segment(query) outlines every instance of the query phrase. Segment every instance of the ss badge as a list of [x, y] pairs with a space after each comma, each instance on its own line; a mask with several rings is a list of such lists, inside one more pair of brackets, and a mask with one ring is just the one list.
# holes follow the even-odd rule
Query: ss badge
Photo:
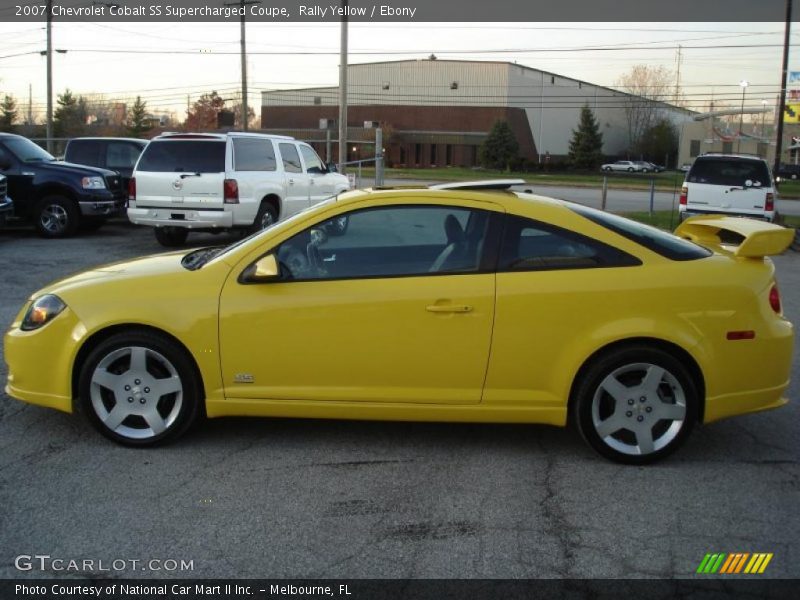
[[234, 383], [254, 383], [254, 375], [247, 373], [237, 373], [234, 377]]

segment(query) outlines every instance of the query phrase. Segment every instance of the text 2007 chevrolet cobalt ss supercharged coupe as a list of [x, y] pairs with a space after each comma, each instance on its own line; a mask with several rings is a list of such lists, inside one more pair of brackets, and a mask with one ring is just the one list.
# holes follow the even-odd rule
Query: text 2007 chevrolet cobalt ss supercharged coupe
[[[788, 385], [793, 341], [793, 327], [783, 316], [770, 255], [782, 252], [792, 240], [792, 232], [769, 223], [714, 216], [688, 219], [674, 235], [582, 206], [521, 193], [464, 185], [413, 189], [379, 189], [349, 193], [316, 206], [229, 247], [176, 252], [99, 267], [51, 285], [33, 295], [5, 336], [5, 356], [10, 370], [6, 392], [17, 399], [70, 412], [79, 407], [101, 433], [121, 443], [139, 447], [175, 439], [204, 413], [211, 417], [235, 415], [394, 420], [575, 424], [587, 442], [604, 457], [639, 465], [663, 457], [680, 445], [696, 423], [782, 406]], [[339, 235], [326, 235], [333, 222]]]

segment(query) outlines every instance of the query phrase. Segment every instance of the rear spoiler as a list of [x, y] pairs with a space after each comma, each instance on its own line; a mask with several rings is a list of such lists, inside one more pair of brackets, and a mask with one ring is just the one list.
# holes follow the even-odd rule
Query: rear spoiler
[[733, 252], [736, 257], [756, 258], [780, 254], [786, 250], [794, 240], [795, 230], [754, 219], [714, 215], [690, 217], [678, 226], [674, 233], [678, 236], [702, 245], [719, 245], [730, 243], [732, 237], [742, 240]]

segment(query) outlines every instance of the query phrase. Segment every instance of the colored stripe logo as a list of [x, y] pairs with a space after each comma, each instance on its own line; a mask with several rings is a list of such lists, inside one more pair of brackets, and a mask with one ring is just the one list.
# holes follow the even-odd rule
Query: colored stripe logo
[[701, 574], [762, 574], [773, 557], [773, 553], [733, 553], [729, 554], [723, 553], [707, 553], [697, 569], [696, 573]]

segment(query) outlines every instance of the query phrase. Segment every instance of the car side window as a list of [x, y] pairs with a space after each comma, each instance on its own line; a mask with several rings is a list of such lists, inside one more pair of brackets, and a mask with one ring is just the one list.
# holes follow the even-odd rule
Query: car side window
[[550, 225], [521, 217], [508, 215], [506, 219], [498, 271], [522, 271], [568, 269], [620, 266], [626, 266], [639, 263], [626, 253], [579, 234]]
[[314, 150], [314, 149], [309, 146], [300, 143], [299, 147], [306, 167], [306, 173], [319, 174], [327, 172], [322, 161]]
[[[371, 278], [463, 273], [474, 273], [479, 271], [485, 238], [489, 229], [490, 212], [445, 206], [407, 205], [357, 210], [329, 221], [319, 223], [297, 234], [279, 246], [276, 252], [281, 271], [281, 278], [285, 280], [305, 280]], [[341, 227], [341, 219], [346, 219], [346, 228]]]
[[274, 147], [271, 139], [235, 137], [233, 139], [234, 161], [234, 169], [237, 171], [275, 171], [277, 167]]
[[68, 162], [92, 166], [97, 166], [101, 165], [100, 160], [100, 152], [105, 143], [97, 141], [85, 141], [79, 140], [70, 142], [67, 153], [67, 158]]
[[289, 173], [303, 173], [299, 155], [294, 144], [288, 143], [280, 143], [280, 150], [283, 162], [284, 170]]

